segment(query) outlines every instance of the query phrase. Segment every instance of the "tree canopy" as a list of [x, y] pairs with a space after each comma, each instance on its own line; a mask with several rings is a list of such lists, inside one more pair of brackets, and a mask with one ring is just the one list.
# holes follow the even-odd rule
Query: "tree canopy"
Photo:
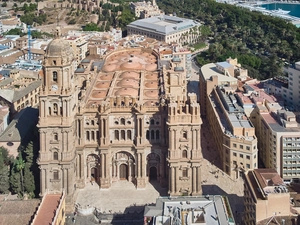
[[250, 75], [259, 79], [264, 79], [282, 74], [281, 69], [284, 62], [294, 62], [300, 60], [300, 29], [293, 25], [293, 24], [282, 19], [266, 15], [228, 4], [219, 3], [212, 0], [160, 0], [158, 3], [159, 7], [167, 14], [174, 13], [178, 16], [185, 17], [199, 21], [206, 25], [202, 29], [203, 34], [207, 37], [210, 43], [209, 51], [203, 53], [197, 57], [200, 64], [208, 62], [220, 61], [225, 59], [229, 56], [238, 58], [242, 65], [248, 69]]

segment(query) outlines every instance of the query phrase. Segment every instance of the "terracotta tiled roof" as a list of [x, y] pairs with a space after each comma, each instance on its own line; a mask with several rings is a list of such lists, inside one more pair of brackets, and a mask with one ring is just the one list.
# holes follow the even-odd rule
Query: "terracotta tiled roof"
[[0, 224], [3, 225], [20, 225], [29, 224], [31, 221], [32, 216], [33, 216], [37, 209], [40, 202], [40, 200], [35, 199], [33, 200], [2, 201], [0, 203]]
[[49, 194], [45, 196], [43, 202], [40, 206], [38, 213], [32, 225], [47, 225], [52, 224], [53, 218], [55, 217], [55, 213], [58, 207], [60, 202], [61, 194]]

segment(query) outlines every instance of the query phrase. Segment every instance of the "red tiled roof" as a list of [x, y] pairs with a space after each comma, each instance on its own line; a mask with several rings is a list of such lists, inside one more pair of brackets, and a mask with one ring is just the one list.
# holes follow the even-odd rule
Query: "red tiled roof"
[[60, 202], [61, 194], [48, 194], [43, 198], [45, 198], [40, 206], [38, 213], [34, 221], [33, 225], [48, 225], [52, 223], [53, 219], [55, 216], [55, 214]]

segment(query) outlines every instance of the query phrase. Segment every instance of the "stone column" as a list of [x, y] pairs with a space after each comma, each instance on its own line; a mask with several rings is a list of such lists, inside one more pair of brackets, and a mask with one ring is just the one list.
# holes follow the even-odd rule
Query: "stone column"
[[105, 162], [105, 158], [104, 160], [105, 156], [102, 152], [101, 157], [101, 178], [105, 178], [105, 170], [104, 172], [105, 168], [104, 166]]
[[174, 190], [175, 188], [175, 194], [178, 194], [178, 190], [179, 192], [178, 187], [179, 173], [179, 168], [177, 167], [175, 167], [175, 185]]
[[197, 174], [196, 168], [194, 165], [192, 168], [192, 192], [193, 194], [197, 192], [197, 179], [196, 174], [197, 176], [196, 172]]
[[201, 175], [200, 166], [198, 166], [197, 168], [196, 166], [197, 175], [196, 176], [197, 190], [196, 189], [197, 193], [198, 194], [202, 194], [201, 184], [201, 180], [200, 173]]
[[66, 189], [68, 194], [70, 194], [71, 190], [70, 189], [71, 181], [70, 168], [66, 169], [66, 177], [67, 175], [66, 182]]
[[[192, 129], [192, 151], [196, 151], [196, 144], [197, 140], [195, 139], [197, 139], [196, 134], [196, 130]], [[194, 154], [193, 155], [194, 157]]]
[[80, 155], [78, 154], [76, 158], [76, 176], [77, 178], [81, 177], [79, 176], [80, 172], [80, 165], [79, 167], [80, 163]]
[[139, 172], [140, 164], [140, 155], [141, 154], [137, 153], [136, 168], [136, 174], [137, 178], [140, 178], [140, 170]]
[[140, 170], [139, 168], [140, 172], [140, 177], [143, 177], [143, 164], [142, 153], [139, 153], [140, 155], [139, 159], [140, 157]]
[[197, 143], [197, 150], [201, 150], [201, 137], [200, 130], [199, 129], [195, 130], [197, 131], [197, 139], [196, 137]]
[[128, 180], [131, 181], [131, 172], [132, 162], [129, 161], [128, 164], [128, 171], [129, 169], [128, 174]]
[[175, 167], [172, 166], [171, 169], [171, 177], [170, 175], [171, 179], [171, 194], [174, 194], [176, 190], [175, 189], [176, 182], [175, 179], [175, 175], [176, 171], [175, 173]]

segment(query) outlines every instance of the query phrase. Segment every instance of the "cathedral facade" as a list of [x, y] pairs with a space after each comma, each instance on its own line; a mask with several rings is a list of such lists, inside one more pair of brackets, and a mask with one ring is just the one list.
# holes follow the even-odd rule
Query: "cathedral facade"
[[201, 161], [200, 128], [201, 124], [200, 109], [196, 94], [187, 94], [187, 87], [186, 74], [180, 64], [180, 58], [170, 60], [162, 65], [159, 58], [159, 52], [146, 48], [133, 48], [117, 50], [107, 55], [103, 61], [90, 58], [82, 61], [79, 68], [75, 68], [75, 59], [71, 48], [65, 40], [55, 39], [48, 46], [44, 60], [44, 81], [42, 90], [40, 94], [40, 116], [39, 120], [40, 142], [40, 150], [38, 162], [40, 169], [40, 182], [41, 196], [48, 191], [65, 191], [70, 201], [77, 188], [84, 188], [87, 183], [94, 181], [102, 188], [106, 189], [119, 180], [127, 180], [135, 184], [136, 188], [144, 188], [147, 183], [155, 180], [159, 182], [161, 186], [167, 187], [170, 195], [197, 195], [202, 193], [201, 189], [200, 170]]

